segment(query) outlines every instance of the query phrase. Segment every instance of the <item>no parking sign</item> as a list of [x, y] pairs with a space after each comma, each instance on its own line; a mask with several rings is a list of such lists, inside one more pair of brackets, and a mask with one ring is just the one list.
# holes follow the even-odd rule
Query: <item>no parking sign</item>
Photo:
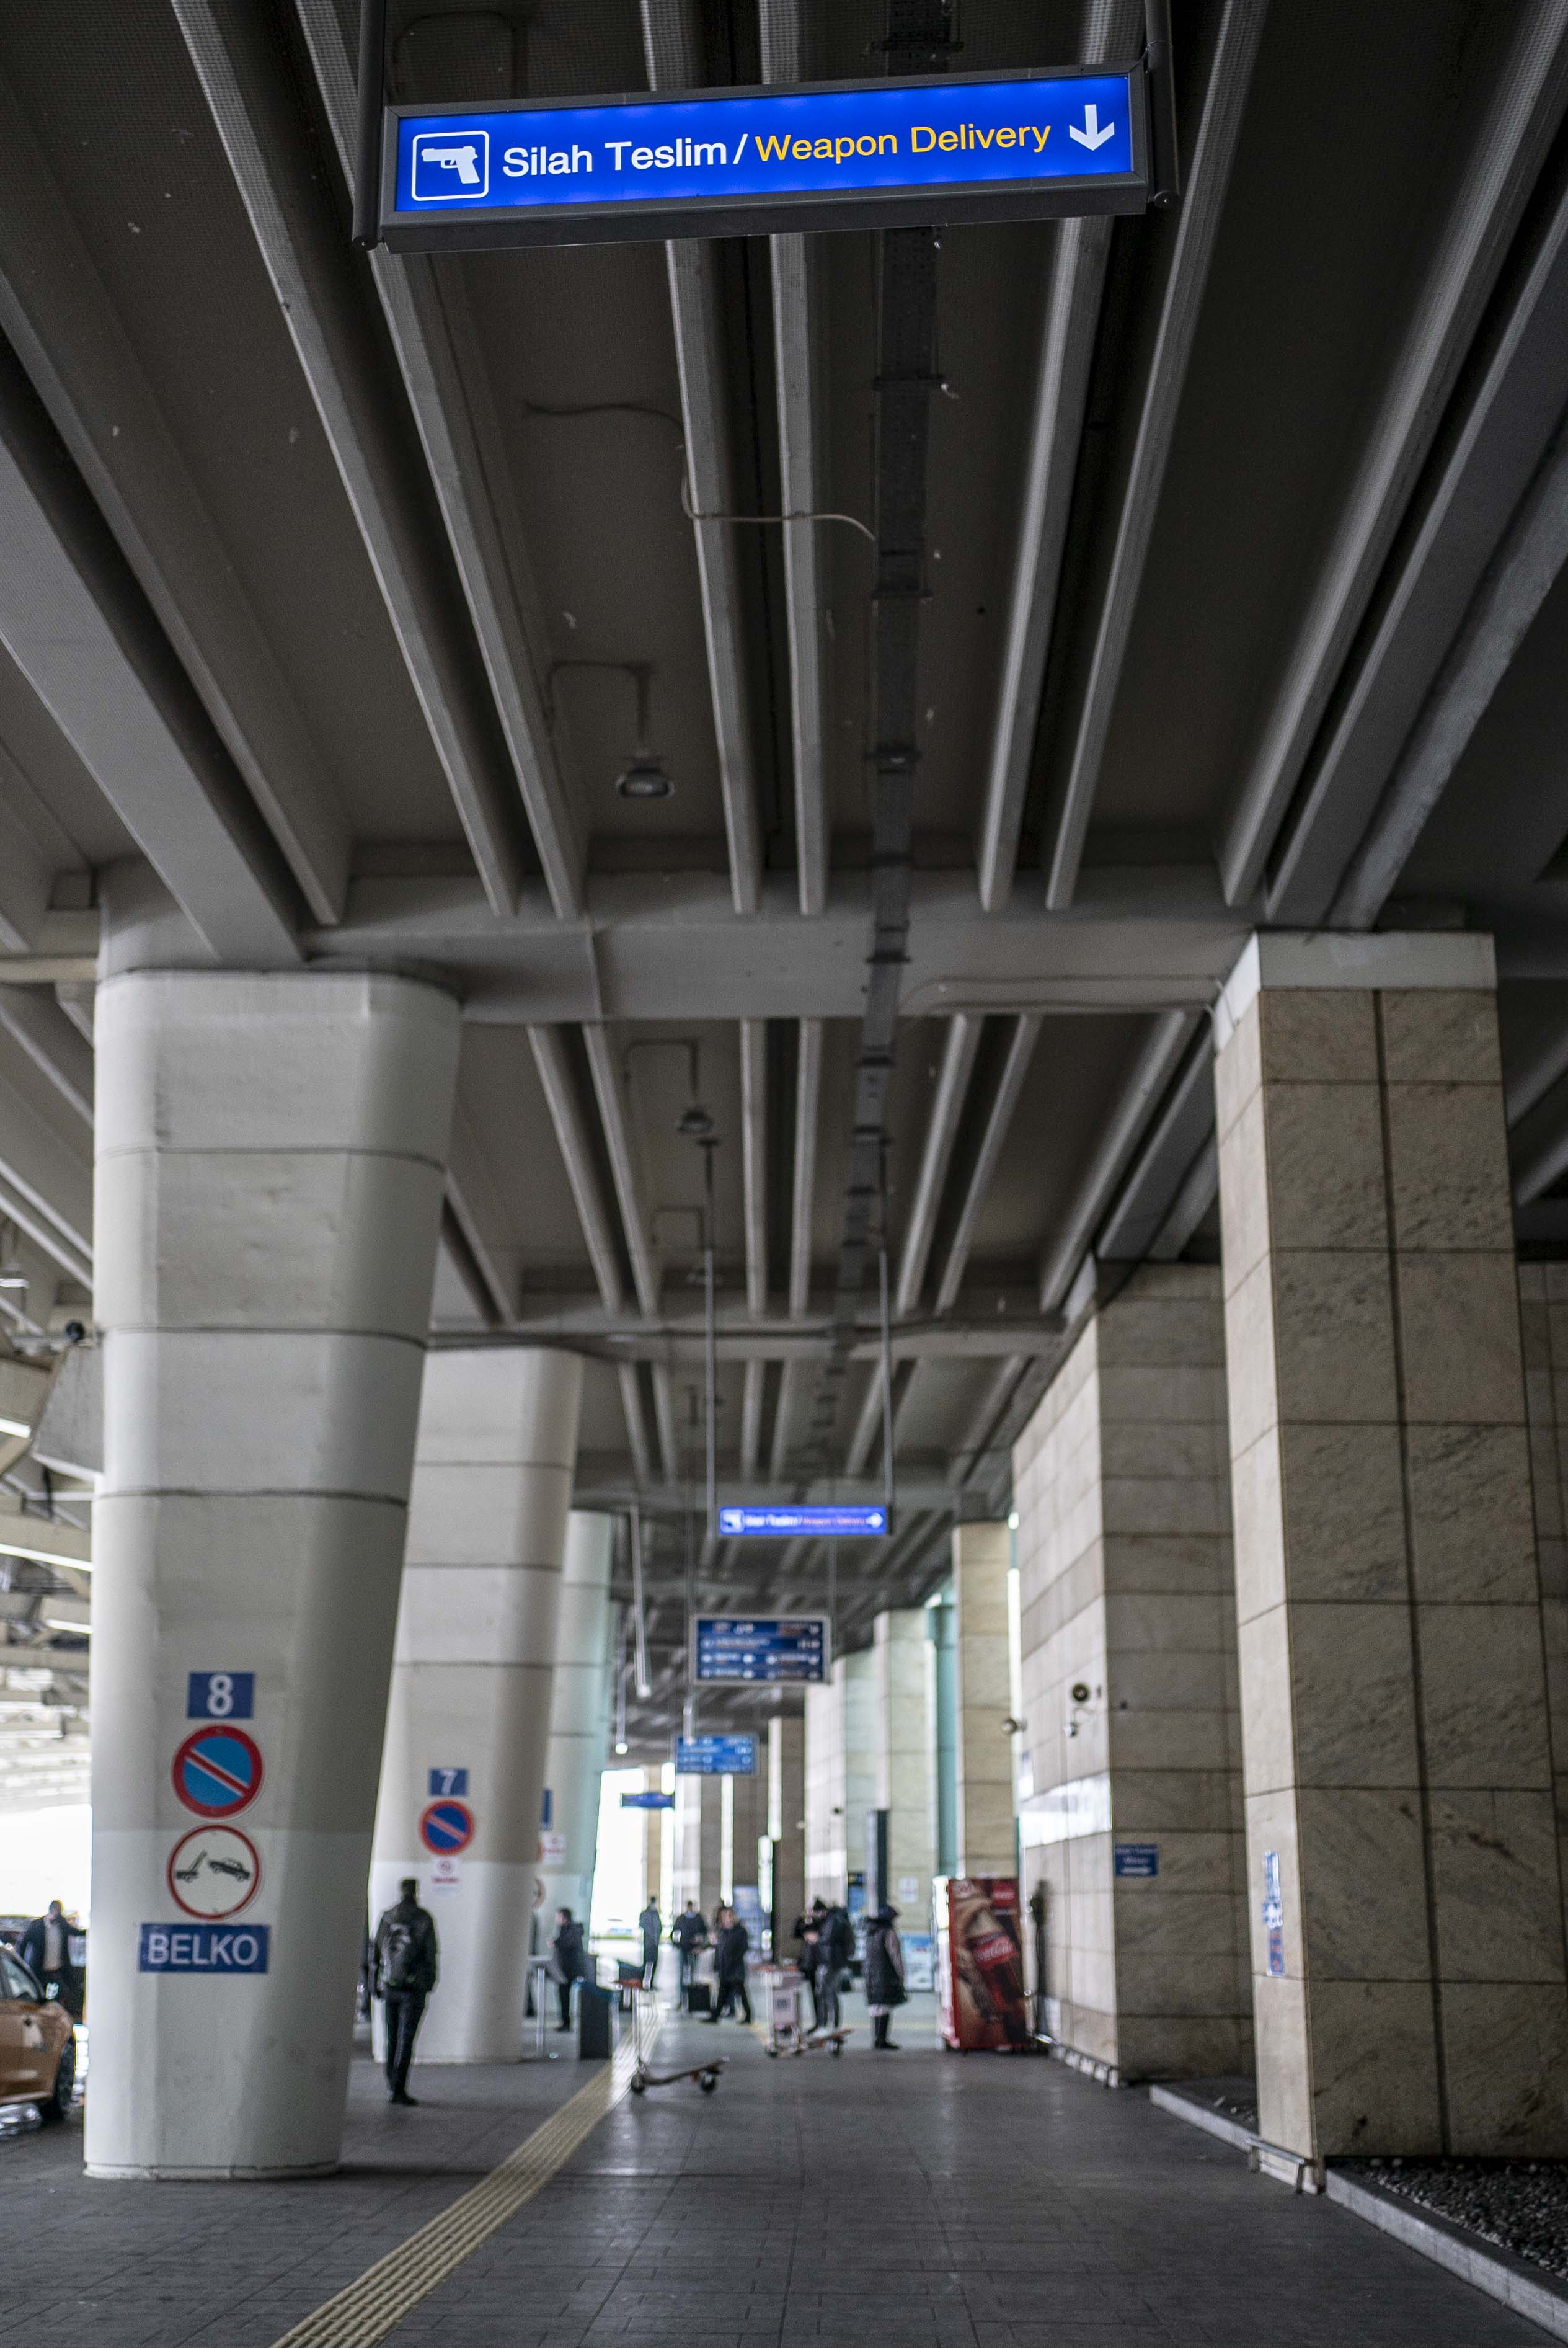
[[429, 1803], [421, 1815], [418, 1825], [419, 1837], [425, 1848], [437, 1858], [456, 1856], [467, 1847], [475, 1833], [475, 1818], [466, 1802], [448, 1796]]

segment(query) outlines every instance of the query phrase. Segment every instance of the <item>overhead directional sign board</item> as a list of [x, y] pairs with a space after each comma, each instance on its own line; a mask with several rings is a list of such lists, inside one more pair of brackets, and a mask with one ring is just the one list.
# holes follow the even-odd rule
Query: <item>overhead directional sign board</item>
[[652, 95], [525, 103], [488, 108], [391, 108], [384, 121], [380, 235], [394, 249], [441, 250], [733, 235], [1141, 211], [1150, 200], [1145, 72], [1142, 63], [1122, 68], [914, 78]]
[[698, 1615], [692, 1631], [694, 1677], [699, 1683], [774, 1684], [822, 1683], [827, 1678], [831, 1657], [826, 1617], [744, 1618]]
[[891, 1528], [885, 1506], [809, 1505], [766, 1507], [723, 1507], [718, 1509], [716, 1531], [721, 1538], [790, 1538], [804, 1535], [832, 1538], [885, 1537]]
[[674, 1766], [678, 1775], [753, 1776], [756, 1774], [756, 1740], [753, 1735], [712, 1735], [677, 1738]]

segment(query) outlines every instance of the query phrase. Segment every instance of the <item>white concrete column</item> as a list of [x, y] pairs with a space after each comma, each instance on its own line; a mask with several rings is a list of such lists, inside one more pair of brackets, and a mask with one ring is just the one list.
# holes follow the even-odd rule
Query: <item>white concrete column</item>
[[936, 1871], [936, 1834], [930, 1795], [935, 1729], [931, 1710], [928, 1616], [926, 1608], [888, 1611], [876, 1617], [872, 1657], [871, 1708], [875, 1771], [873, 1801], [888, 1814], [888, 1890], [909, 1931], [929, 1930], [931, 1877]]
[[768, 1722], [768, 1834], [774, 1844], [774, 1955], [783, 1958], [798, 1953], [800, 1944], [793, 1939], [790, 1929], [805, 1904], [804, 1850], [804, 1725], [802, 1713], [775, 1713]]
[[1012, 1875], [1016, 1867], [1015, 1800], [1011, 1738], [1004, 1725], [1009, 1715], [1010, 1672], [1007, 1576], [1010, 1561], [1010, 1539], [1006, 1523], [973, 1522], [958, 1525], [953, 1532], [953, 1574], [957, 1639], [957, 1827], [959, 1871], [971, 1876]]
[[[414, 1874], [429, 1898], [441, 1944], [441, 1978], [420, 2032], [419, 2059], [431, 2062], [507, 2061], [519, 2058], [562, 1566], [582, 1385], [580, 1359], [564, 1353], [495, 1346], [433, 1352], [426, 1363], [372, 1874], [371, 1906], [376, 1913], [395, 1900], [399, 1879]], [[436, 1861], [419, 1840], [419, 1821], [447, 1770], [465, 1771], [475, 1837], [456, 1860]]]
[[536, 1904], [545, 1939], [548, 1938], [556, 1908], [568, 1905], [586, 1929], [591, 1908], [601, 1780], [607, 1756], [613, 1690], [613, 1612], [610, 1599], [615, 1520], [608, 1516], [575, 1510], [569, 1517], [562, 1567], [546, 1773], [551, 1823], [542, 1833]]
[[819, 1895], [831, 1903], [845, 1900], [848, 1873], [865, 1868], [866, 1812], [876, 1802], [876, 1763], [871, 1651], [866, 1650], [835, 1658], [830, 1682], [805, 1690], [804, 1771], [806, 1800], [805, 1890], [808, 1900]]
[[[93, 1689], [93, 2093], [85, 2127], [88, 2169], [108, 2178], [288, 2175], [330, 2170], [339, 2154], [370, 1840], [457, 1049], [457, 1005], [431, 985], [364, 974], [136, 973], [108, 980], [97, 991], [97, 1317], [104, 1359], [105, 1473], [96, 1509]], [[226, 1675], [213, 1699], [238, 1737], [220, 1761], [241, 1787], [260, 1756], [261, 1782], [210, 1843], [181, 1840], [202, 1824], [174, 1787], [175, 1754], [201, 1721], [190, 1715], [192, 1673]], [[204, 1868], [207, 1849], [260, 1868], [256, 1884]]]

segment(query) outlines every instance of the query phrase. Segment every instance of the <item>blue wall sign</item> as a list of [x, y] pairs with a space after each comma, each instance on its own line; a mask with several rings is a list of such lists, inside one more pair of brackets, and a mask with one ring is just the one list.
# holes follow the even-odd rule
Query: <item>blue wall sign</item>
[[652, 1811], [672, 1809], [675, 1806], [675, 1795], [661, 1792], [632, 1792], [620, 1795], [620, 1808]]
[[677, 1739], [675, 1766], [677, 1774], [749, 1776], [756, 1775], [756, 1738], [750, 1735], [712, 1735]]
[[1278, 1856], [1274, 1850], [1264, 1853], [1265, 1892], [1262, 1917], [1266, 1937], [1266, 1964], [1268, 1976], [1277, 1978], [1285, 1976], [1286, 1967], [1283, 1925], [1283, 1911]]
[[242, 1927], [142, 1923], [139, 1928], [138, 1970], [143, 1972], [170, 1972], [216, 1975], [266, 1974], [270, 1965], [270, 1927], [263, 1925]]
[[786, 1539], [804, 1535], [828, 1538], [885, 1537], [890, 1529], [887, 1510], [882, 1506], [807, 1505], [763, 1508], [720, 1507], [716, 1529], [718, 1537]]
[[432, 1797], [466, 1797], [468, 1790], [469, 1770], [466, 1767], [446, 1766], [432, 1766], [427, 1773], [428, 1794]]
[[1157, 1843], [1116, 1842], [1113, 1847], [1113, 1877], [1138, 1879], [1150, 1879], [1157, 1877], [1159, 1872], [1159, 1850]]
[[821, 1683], [827, 1676], [828, 1643], [825, 1617], [743, 1618], [698, 1616], [693, 1628], [695, 1678], [701, 1683]]
[[251, 1719], [253, 1715], [254, 1673], [248, 1672], [193, 1672], [189, 1674], [187, 1717], [193, 1719]]
[[1148, 198], [1144, 70], [1130, 68], [890, 79], [747, 91], [677, 93], [468, 109], [400, 107], [385, 116], [382, 232], [389, 245], [432, 248], [763, 233], [766, 229], [827, 229], [1143, 211]]

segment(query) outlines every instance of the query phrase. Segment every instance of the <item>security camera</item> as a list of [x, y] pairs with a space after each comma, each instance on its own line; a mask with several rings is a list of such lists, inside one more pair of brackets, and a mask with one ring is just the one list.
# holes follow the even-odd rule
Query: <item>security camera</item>
[[1070, 1691], [1072, 1702], [1077, 1704], [1083, 1704], [1089, 1702], [1091, 1695], [1091, 1689], [1088, 1684], [1081, 1682], [1073, 1683]]

